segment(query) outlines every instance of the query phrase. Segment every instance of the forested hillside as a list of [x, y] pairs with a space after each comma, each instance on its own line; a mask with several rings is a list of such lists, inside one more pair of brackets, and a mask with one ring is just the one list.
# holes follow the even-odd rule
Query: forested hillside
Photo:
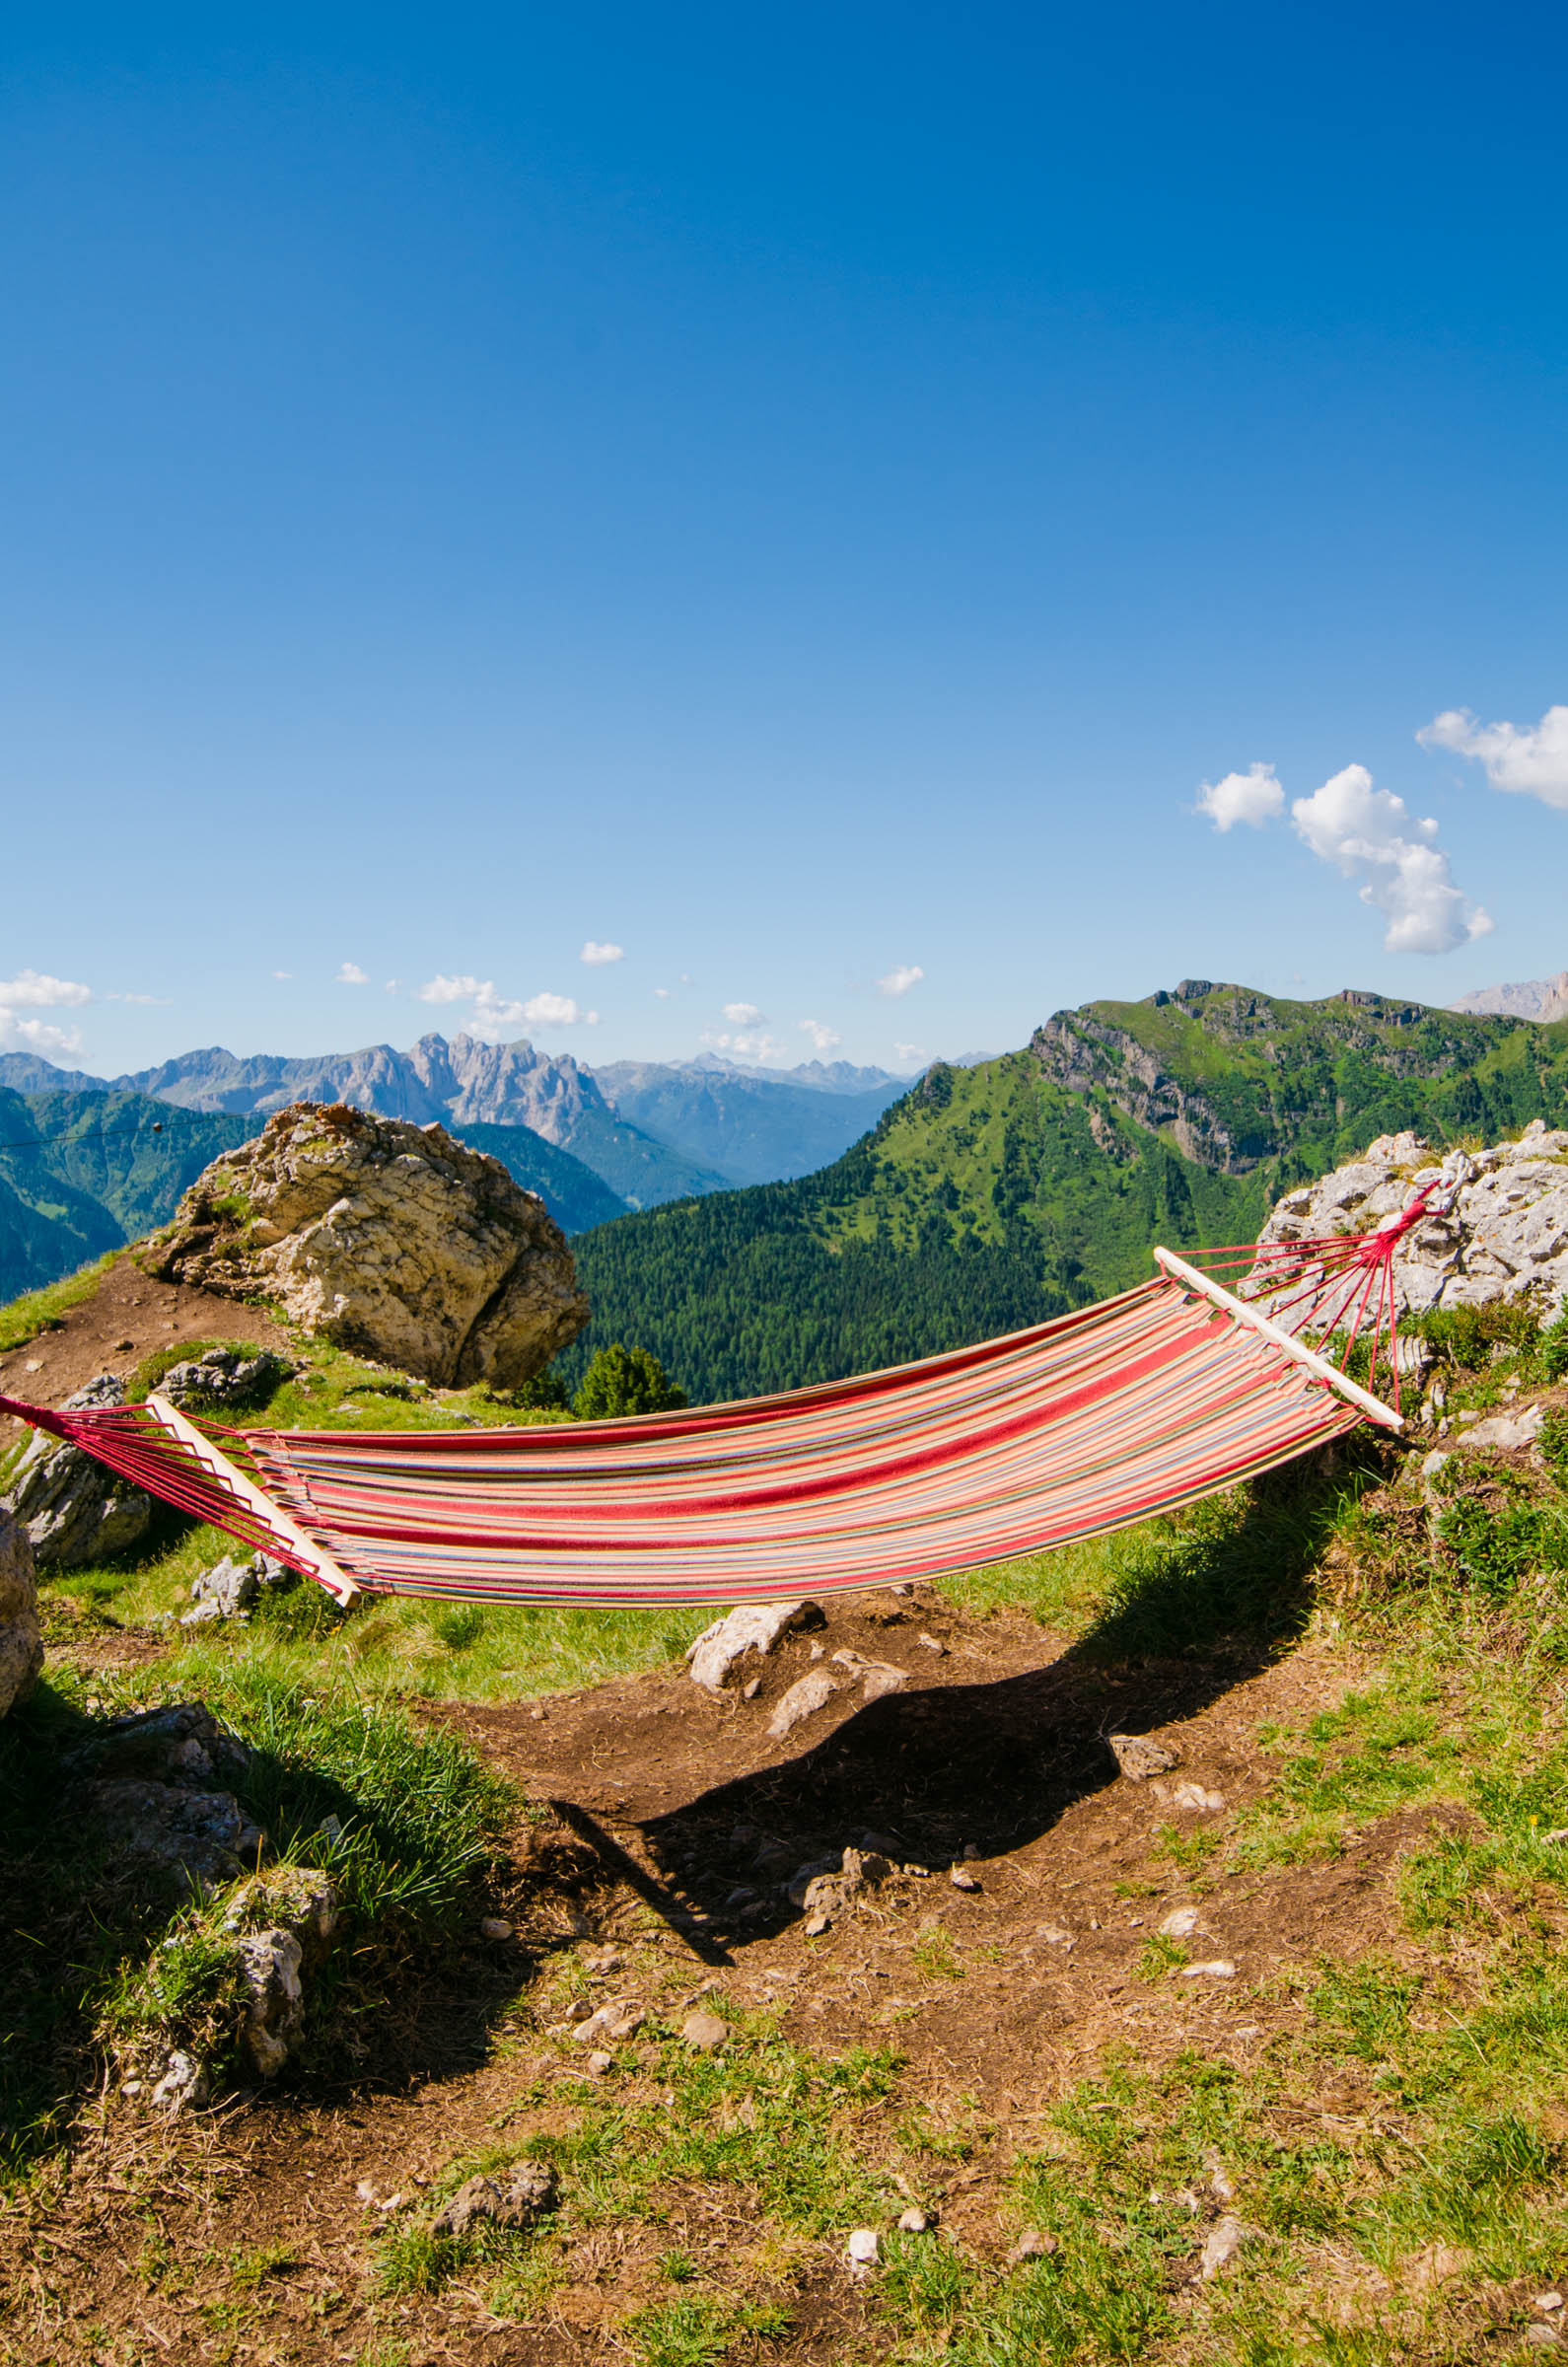
[[213, 1158], [248, 1138], [256, 1129], [249, 1119], [178, 1110], [142, 1095], [93, 1092], [27, 1095], [0, 1088], [0, 1300], [47, 1283], [165, 1221], [181, 1192]]
[[1568, 1027], [1462, 1015], [1357, 993], [1305, 1004], [1191, 980], [1139, 1004], [1099, 1003], [1053, 1017], [1023, 1050], [966, 1070], [936, 1066], [846, 1155], [813, 1177], [648, 1211], [586, 1235], [574, 1246], [595, 1318], [565, 1363], [569, 1373], [603, 1341], [631, 1338], [653, 1350], [697, 1401], [831, 1378], [969, 1340], [1130, 1286], [1148, 1275], [1152, 1243], [1206, 1245], [1251, 1237], [1280, 1190], [1351, 1157], [1378, 1134], [1411, 1127], [1437, 1143], [1519, 1130], [1533, 1115], [1568, 1123]]

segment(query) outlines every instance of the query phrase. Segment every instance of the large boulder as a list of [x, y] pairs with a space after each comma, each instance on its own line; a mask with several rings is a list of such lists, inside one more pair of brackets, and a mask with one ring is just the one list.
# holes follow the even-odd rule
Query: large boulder
[[[140, 1543], [155, 1518], [153, 1500], [79, 1448], [40, 1430], [36, 1433], [14, 1470], [1, 1502], [26, 1532], [39, 1566], [77, 1568], [92, 1565]], [[125, 1390], [117, 1376], [104, 1372], [64, 1401], [64, 1410], [93, 1410], [125, 1404]]]
[[1518, 1140], [1471, 1153], [1456, 1150], [1439, 1162], [1426, 1142], [1410, 1132], [1377, 1138], [1360, 1158], [1283, 1196], [1271, 1214], [1259, 1243], [1371, 1231], [1405, 1207], [1415, 1190], [1436, 1183], [1441, 1213], [1425, 1217], [1396, 1248], [1392, 1268], [1398, 1313], [1477, 1306], [1496, 1299], [1529, 1298], [1543, 1317], [1560, 1312], [1568, 1298], [1568, 1131], [1553, 1131], [1535, 1119]]
[[31, 1692], [44, 1662], [37, 1607], [33, 1546], [26, 1531], [7, 1513], [0, 1510], [0, 1718]]
[[270, 1297], [308, 1332], [446, 1387], [484, 1381], [508, 1389], [526, 1383], [583, 1328], [589, 1313], [564, 1237], [537, 1196], [519, 1186], [499, 1160], [466, 1148], [438, 1125], [421, 1126], [342, 1106], [300, 1103], [274, 1115], [258, 1138], [214, 1162], [182, 1196], [173, 1221], [141, 1254], [148, 1272], [238, 1298]]

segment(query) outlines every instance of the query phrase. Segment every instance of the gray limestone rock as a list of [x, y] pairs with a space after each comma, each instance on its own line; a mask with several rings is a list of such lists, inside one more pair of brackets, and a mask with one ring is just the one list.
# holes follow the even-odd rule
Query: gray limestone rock
[[242, 2047], [259, 2076], [271, 2079], [282, 2069], [303, 2020], [302, 1944], [293, 1932], [280, 1925], [245, 1936], [236, 1945], [236, 1959], [247, 2003], [240, 2033]]
[[194, 1790], [129, 1777], [114, 1777], [87, 1786], [79, 1803], [85, 1815], [111, 1837], [117, 1853], [178, 1878], [182, 1888], [196, 1895], [235, 1879], [261, 1837], [230, 1793]]
[[1440, 1161], [1425, 1141], [1410, 1132], [1377, 1138], [1360, 1158], [1280, 1199], [1259, 1237], [1262, 1244], [1372, 1230], [1398, 1217], [1414, 1191], [1431, 1183], [1441, 1185], [1441, 1210], [1417, 1224], [1395, 1251], [1392, 1271], [1399, 1315], [1530, 1296], [1545, 1315], [1559, 1313], [1568, 1297], [1568, 1131], [1550, 1129], [1535, 1119], [1519, 1138], [1473, 1153], [1453, 1151]]
[[[150, 1528], [154, 1510], [151, 1498], [123, 1481], [80, 1448], [40, 1430], [33, 1438], [14, 1472], [2, 1503], [28, 1533], [38, 1565], [59, 1568], [79, 1567], [102, 1561], [138, 1543]], [[65, 1400], [65, 1410], [86, 1410], [124, 1404], [124, 1385], [113, 1374], [104, 1373]]]
[[297, 1584], [297, 1576], [285, 1563], [259, 1552], [246, 1559], [228, 1555], [192, 1580], [190, 1591], [193, 1609], [181, 1615], [181, 1623], [188, 1625], [215, 1617], [231, 1617], [249, 1609], [264, 1591], [282, 1590]]
[[196, 2110], [207, 2101], [209, 2090], [208, 2074], [200, 2061], [181, 2049], [173, 2049], [168, 2057], [165, 2071], [153, 2089], [150, 2100], [154, 2108], [174, 2114], [183, 2110]]
[[297, 1103], [270, 1119], [261, 1135], [213, 1163], [182, 1197], [174, 1220], [142, 1253], [147, 1271], [235, 1297], [270, 1296], [308, 1332], [446, 1387], [479, 1382], [512, 1389], [529, 1380], [581, 1330], [589, 1313], [564, 1237], [537, 1196], [519, 1187], [501, 1162], [454, 1140], [440, 1125], [421, 1126], [338, 1105]]
[[215, 1347], [204, 1352], [199, 1358], [175, 1365], [166, 1372], [158, 1386], [161, 1394], [178, 1406], [192, 1399], [237, 1408], [260, 1403], [296, 1369], [289, 1360], [265, 1349], [248, 1357], [238, 1350]]
[[237, 1933], [235, 1956], [245, 2007], [239, 2036], [243, 2050], [259, 2076], [270, 2079], [282, 2069], [298, 2039], [305, 2013], [304, 1976], [325, 1958], [338, 1924], [340, 1905], [337, 1890], [323, 1870], [306, 1865], [273, 1868], [237, 1891], [224, 1917], [224, 1930]]
[[781, 1638], [793, 1628], [820, 1622], [822, 1614], [817, 1605], [803, 1601], [743, 1606], [711, 1623], [688, 1649], [688, 1673], [694, 1683], [713, 1693], [721, 1692], [736, 1664], [751, 1652], [764, 1656], [771, 1653]]
[[72, 1809], [107, 1835], [121, 1855], [174, 1878], [183, 1890], [198, 1894], [233, 1880], [256, 1859], [264, 1838], [226, 1786], [242, 1779], [249, 1766], [249, 1751], [198, 1701], [133, 1714], [111, 1722], [64, 1761]]
[[0, 1510], [0, 1718], [31, 1692], [44, 1663], [36, 1590], [34, 1549], [26, 1530], [6, 1512]]

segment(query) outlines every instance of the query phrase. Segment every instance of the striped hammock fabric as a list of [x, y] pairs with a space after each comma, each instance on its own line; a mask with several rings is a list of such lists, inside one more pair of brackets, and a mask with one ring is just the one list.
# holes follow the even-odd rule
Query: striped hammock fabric
[[[1167, 1251], [1159, 1277], [1116, 1298], [998, 1339], [857, 1379], [675, 1414], [463, 1432], [228, 1431], [194, 1423], [158, 1398], [145, 1407], [57, 1414], [0, 1399], [0, 1405], [70, 1439], [142, 1487], [316, 1578], [342, 1601], [362, 1591], [533, 1605], [720, 1605], [930, 1577], [1038, 1551], [1144, 1520], [1262, 1472], [1369, 1419], [1397, 1429], [1400, 1416], [1259, 1313]], [[1380, 1238], [1357, 1260], [1384, 1265], [1392, 1249]], [[1293, 1280], [1314, 1244], [1294, 1252]]]

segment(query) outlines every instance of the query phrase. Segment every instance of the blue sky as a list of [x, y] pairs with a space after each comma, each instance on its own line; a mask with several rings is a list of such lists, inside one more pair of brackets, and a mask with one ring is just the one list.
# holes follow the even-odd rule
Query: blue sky
[[925, 8], [258, 9], [14, 12], [0, 65], [2, 768], [11, 886], [0, 952], [0, 1038], [111, 1071], [201, 1042], [301, 1052], [478, 1024], [595, 1061], [713, 1045], [884, 1061], [1015, 1044], [1054, 1007], [1208, 974], [1307, 995], [1363, 984], [1432, 1000], [1563, 967], [1568, 729], [1564, 584], [1568, 364], [1560, 133], [1568, 19], [1539, 7]]

